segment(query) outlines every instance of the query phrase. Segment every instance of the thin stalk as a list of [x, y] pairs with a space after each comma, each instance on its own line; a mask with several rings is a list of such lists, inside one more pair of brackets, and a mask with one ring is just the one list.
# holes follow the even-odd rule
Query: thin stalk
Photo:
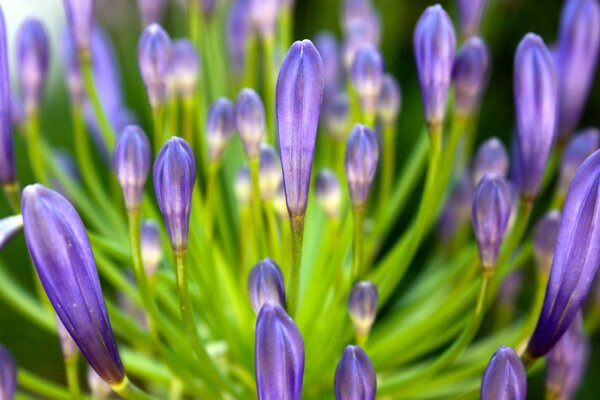
[[154, 147], [155, 153], [157, 155], [165, 141], [164, 128], [164, 105], [159, 104], [152, 107], [153, 132], [154, 136]]
[[21, 199], [20, 196], [20, 188], [17, 182], [11, 182], [9, 183], [4, 183], [2, 186], [6, 199], [14, 215], [20, 214]]
[[352, 271], [351, 282], [355, 282], [361, 279], [365, 273], [364, 258], [364, 229], [365, 209], [365, 205], [360, 205], [352, 207], [353, 223], [352, 266]]
[[70, 394], [65, 388], [43, 378], [38, 376], [33, 373], [28, 371], [22, 367], [19, 367], [17, 371], [17, 380], [19, 388], [25, 389], [48, 400], [70, 400], [71, 398]]
[[124, 399], [129, 400], [156, 400], [155, 398], [149, 395], [140, 389], [129, 380], [127, 376], [125, 376], [124, 380], [120, 383], [111, 386], [114, 392]]
[[26, 124], [27, 148], [28, 148], [29, 160], [34, 178], [39, 182], [45, 185], [49, 185], [49, 181], [44, 163], [44, 159], [41, 153], [40, 133], [40, 126], [39, 113], [35, 110], [27, 117]]
[[212, 161], [209, 166], [208, 183], [207, 183], [205, 204], [204, 217], [205, 219], [204, 224], [206, 231], [206, 243], [211, 246], [214, 232], [214, 210], [215, 202], [217, 199], [217, 181], [220, 164], [218, 161]]
[[75, 351], [75, 353], [65, 358], [65, 370], [68, 389], [72, 400], [79, 400], [81, 397], [81, 392], [79, 384], [78, 365], [79, 353]]
[[195, 115], [194, 110], [196, 106], [194, 96], [189, 96], [182, 99], [183, 105], [183, 124], [182, 128], [183, 132], [182, 136], [188, 143], [192, 149], [196, 149], [195, 136], [196, 131], [195, 128]]
[[264, 75], [265, 94], [266, 106], [266, 117], [268, 136], [268, 142], [274, 145], [275, 141], [275, 65], [274, 56], [275, 46], [275, 42], [274, 38], [266, 38], [263, 42], [264, 48], [264, 69], [263, 67]]
[[383, 128], [383, 158], [381, 176], [381, 189], [379, 195], [379, 201], [380, 207], [383, 207], [389, 199], [394, 177], [395, 159], [395, 130], [393, 124], [385, 124]]
[[289, 279], [288, 288], [288, 305], [289, 313], [293, 318], [297, 311], [298, 305], [297, 305], [300, 287], [300, 277], [302, 256], [302, 252], [304, 232], [304, 224], [305, 216], [303, 213], [299, 215], [292, 215], [290, 219], [291, 223], [291, 258]]
[[259, 167], [259, 157], [255, 157], [249, 160], [249, 164], [251, 176], [252, 196], [252, 206], [254, 227], [255, 237], [254, 237], [259, 259], [262, 258], [266, 255], [264, 237], [262, 203], [260, 188]]

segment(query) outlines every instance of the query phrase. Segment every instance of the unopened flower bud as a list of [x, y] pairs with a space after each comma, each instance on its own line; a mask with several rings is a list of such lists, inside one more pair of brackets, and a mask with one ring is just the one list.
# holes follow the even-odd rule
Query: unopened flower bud
[[168, 0], [137, 0], [138, 7], [141, 17], [142, 25], [144, 27], [153, 23], [160, 23], [163, 17], [167, 1]]
[[196, 88], [200, 71], [200, 63], [199, 56], [192, 42], [186, 39], [179, 39], [172, 42], [172, 53], [169, 68], [169, 78], [173, 90], [180, 96], [184, 98], [188, 98], [194, 95]]
[[11, 353], [0, 344], [0, 399], [12, 400], [14, 398], [17, 388], [17, 368], [16, 363]]
[[366, 353], [358, 346], [349, 345], [345, 349], [342, 357], [337, 365], [334, 384], [335, 390], [336, 400], [375, 400], [376, 394], [377, 381], [374, 367]]
[[249, 0], [249, 15], [254, 27], [260, 36], [268, 40], [273, 40], [276, 29], [277, 17], [279, 12], [280, 2], [279, 0]]
[[486, 173], [493, 173], [505, 177], [507, 176], [509, 165], [509, 159], [507, 151], [501, 141], [498, 138], [494, 137], [487, 140], [480, 145], [473, 160], [472, 167], [472, 181], [474, 186], [476, 187]]
[[265, 133], [265, 113], [263, 104], [257, 93], [252, 89], [243, 89], [239, 94], [236, 100], [235, 107], [235, 116], [237, 129], [242, 140], [247, 156], [251, 159], [259, 155], [260, 145], [263, 141]]
[[341, 92], [331, 97], [328, 102], [324, 105], [323, 116], [327, 131], [329, 133], [335, 138], [339, 140], [344, 139], [348, 132], [350, 121], [350, 106], [348, 97], [345, 93]]
[[377, 167], [379, 156], [379, 146], [374, 132], [369, 128], [360, 124], [356, 124], [352, 130], [348, 139], [346, 149], [345, 163], [346, 173], [352, 204], [357, 207], [362, 206], [366, 203], [370, 189]]
[[157, 223], [151, 220], [146, 220], [141, 223], [140, 236], [142, 260], [145, 272], [148, 277], [153, 277], [158, 269], [164, 254], [159, 231]]
[[249, 169], [247, 165], [243, 165], [238, 171], [235, 176], [234, 191], [237, 199], [240, 204], [245, 205], [249, 204], [251, 200], [251, 194], [252, 190], [251, 185], [251, 178]]
[[328, 169], [322, 169], [317, 175], [315, 184], [315, 188], [318, 201], [328, 218], [334, 219], [338, 217], [341, 211], [342, 197], [342, 189], [339, 181], [334, 172]]
[[138, 63], [141, 74], [145, 84], [150, 104], [154, 107], [164, 103], [166, 98], [167, 81], [172, 50], [171, 39], [161, 26], [157, 24], [152, 24], [145, 28], [138, 42]]
[[32, 18], [28, 18], [20, 27], [17, 37], [17, 67], [22, 99], [25, 106], [26, 113], [31, 113], [38, 110], [42, 97], [48, 71], [49, 59], [49, 44], [47, 34], [45, 28], [39, 20]]
[[458, 0], [456, 3], [458, 17], [460, 30], [462, 37], [466, 39], [478, 34], [482, 17], [486, 2], [486, 0]]
[[452, 77], [455, 89], [455, 106], [456, 112], [460, 115], [471, 115], [479, 105], [481, 97], [487, 83], [489, 72], [489, 52], [487, 47], [481, 38], [477, 37], [473, 37], [466, 42], [460, 49], [454, 62]]
[[376, 112], [384, 75], [384, 69], [383, 60], [378, 50], [373, 45], [366, 45], [359, 49], [354, 59], [352, 69], [352, 80], [360, 101], [363, 111], [368, 115], [374, 115]]
[[562, 156], [560, 169], [559, 180], [557, 190], [565, 196], [576, 172], [579, 167], [584, 160], [600, 148], [600, 131], [595, 128], [588, 128], [573, 136], [569, 142]]
[[120, 132], [115, 145], [113, 157], [113, 163], [117, 178], [121, 186], [123, 193], [127, 210], [132, 211], [140, 207], [144, 186], [146, 182], [150, 166], [150, 145], [144, 132], [137, 126], [133, 125], [129, 125]]
[[518, 355], [511, 347], [500, 347], [493, 355], [485, 371], [481, 386], [481, 400], [526, 400], [527, 386], [527, 377], [525, 368]]
[[92, 26], [93, 22], [93, 9], [94, 7], [93, 0], [64, 0], [64, 6], [68, 24], [72, 39], [78, 51], [83, 52], [89, 52], [90, 50]]
[[265, 258], [254, 265], [248, 277], [248, 290], [254, 311], [258, 314], [265, 303], [271, 302], [285, 309], [286, 307], [284, 283], [281, 271], [275, 262], [269, 258]]
[[378, 113], [384, 125], [393, 126], [397, 119], [401, 109], [402, 97], [400, 86], [394, 77], [390, 74], [384, 74], [378, 102]]
[[364, 336], [368, 335], [376, 316], [378, 304], [378, 291], [376, 286], [372, 282], [366, 281], [361, 281], [354, 285], [350, 293], [348, 300], [348, 311], [356, 332], [358, 336]]
[[282, 182], [281, 165], [277, 151], [271, 146], [266, 144], [262, 144], [260, 150], [259, 179], [259, 184], [262, 198], [266, 200], [271, 200], [275, 195], [277, 190]]
[[221, 159], [226, 147], [233, 136], [235, 129], [235, 117], [234, 106], [232, 102], [225, 98], [221, 97], [215, 101], [208, 111], [208, 116], [206, 124], [206, 131], [208, 147], [208, 154], [211, 162], [215, 162]]

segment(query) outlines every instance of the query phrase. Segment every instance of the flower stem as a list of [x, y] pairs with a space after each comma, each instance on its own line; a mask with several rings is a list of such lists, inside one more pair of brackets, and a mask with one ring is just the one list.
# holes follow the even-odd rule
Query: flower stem
[[152, 107], [153, 132], [154, 136], [154, 146], [155, 154], [158, 154], [165, 140], [164, 133], [164, 105], [160, 104]]
[[352, 207], [353, 223], [352, 266], [352, 271], [351, 282], [355, 282], [361, 279], [366, 271], [365, 272], [364, 259], [364, 230], [365, 208], [364, 204]]
[[379, 203], [382, 208], [390, 199], [390, 193], [392, 186], [394, 177], [395, 155], [395, 133], [394, 126], [386, 123], [383, 128], [383, 158], [381, 174], [381, 187], [379, 195]]
[[291, 316], [294, 317], [297, 311], [297, 305], [300, 287], [300, 277], [302, 254], [304, 231], [304, 223], [305, 215], [303, 214], [291, 216], [291, 231], [292, 235], [291, 246], [291, 259], [289, 280], [288, 301], [288, 311]]
[[65, 370], [68, 389], [72, 400], [77, 400], [81, 398], [81, 392], [79, 384], [78, 367], [78, 352], [75, 352], [74, 354], [65, 358]]
[[267, 132], [268, 130], [267, 139], [269, 143], [274, 144], [275, 140], [275, 83], [274, 79], [275, 75], [275, 63], [274, 58], [275, 42], [274, 38], [265, 38], [264, 42], [264, 79], [266, 103], [266, 112]]
[[251, 177], [252, 195], [252, 206], [255, 237], [256, 246], [258, 253], [258, 258], [263, 258], [266, 254], [264, 239], [262, 204], [259, 177], [259, 157], [255, 157], [249, 160]]
[[125, 376], [124, 380], [120, 383], [111, 386], [114, 392], [124, 399], [129, 400], [155, 400], [155, 398], [151, 396], [144, 392], [135, 385]]
[[29, 158], [34, 178], [39, 182], [45, 185], [49, 185], [49, 182], [44, 164], [44, 159], [41, 153], [40, 136], [40, 127], [39, 112], [34, 111], [27, 117], [26, 126], [27, 146], [29, 154]]
[[20, 213], [21, 198], [20, 197], [20, 190], [19, 186], [17, 182], [13, 182], [9, 183], [6, 183], [2, 185], [5, 197], [12, 211], [15, 215]]

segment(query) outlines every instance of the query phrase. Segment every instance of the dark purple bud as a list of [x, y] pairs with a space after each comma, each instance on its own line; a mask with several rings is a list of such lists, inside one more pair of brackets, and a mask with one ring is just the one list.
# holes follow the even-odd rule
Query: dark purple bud
[[277, 151], [271, 146], [267, 144], [262, 144], [260, 147], [259, 179], [261, 197], [266, 200], [272, 200], [282, 182], [281, 165]]
[[209, 158], [211, 162], [215, 162], [221, 159], [224, 151], [233, 136], [235, 129], [235, 111], [234, 104], [226, 98], [222, 97], [215, 101], [208, 111], [208, 115], [206, 123], [206, 130]]
[[56, 313], [55, 315], [57, 331], [60, 343], [61, 350], [64, 358], [71, 358], [76, 354], [78, 350], [77, 345], [74, 341]]
[[480, 104], [481, 97], [488, 80], [490, 65], [488, 48], [480, 37], [471, 37], [460, 49], [454, 62], [452, 77], [455, 89], [455, 111], [461, 115], [471, 115]]
[[553, 256], [557, 240], [559, 224], [560, 224], [560, 211], [555, 210], [548, 213], [540, 219], [535, 228], [534, 237], [534, 251], [537, 267], [546, 274], [550, 274], [550, 269], [552, 264]]
[[88, 362], [105, 381], [111, 384], [121, 383], [125, 376], [106, 308], [90, 243], [84, 226], [79, 216], [69, 201], [59, 194], [39, 184], [27, 186], [23, 191], [22, 210], [26, 243], [41, 282], [56, 313]]
[[43, 25], [39, 20], [32, 18], [28, 18], [21, 26], [17, 35], [17, 69], [21, 91], [21, 95], [27, 114], [38, 109], [42, 96], [48, 70], [49, 56], [49, 46], [47, 34]]
[[186, 39], [179, 39], [172, 42], [172, 51], [169, 69], [169, 81], [172, 82], [173, 90], [186, 99], [194, 95], [200, 71], [200, 62], [198, 53], [190, 40]]
[[342, 190], [340, 182], [334, 172], [328, 169], [324, 169], [319, 171], [316, 178], [315, 188], [318, 201], [328, 218], [332, 218], [333, 219], [338, 217], [341, 211], [342, 197]]
[[588, 128], [575, 135], [569, 142], [562, 156], [559, 181], [557, 189], [561, 193], [566, 194], [576, 172], [578, 168], [584, 160], [600, 148], [600, 131], [595, 128]]
[[16, 215], [14, 216], [6, 217], [0, 220], [0, 249], [2, 249], [7, 242], [17, 233], [20, 231], [23, 225], [23, 221], [21, 215]]
[[502, 176], [495, 174], [486, 174], [481, 180], [477, 187], [473, 200], [472, 217], [474, 232], [477, 240], [482, 267], [485, 272], [493, 274], [498, 254], [510, 217], [512, 205], [512, 196], [510, 187], [506, 181]]
[[265, 258], [254, 265], [248, 277], [248, 290], [254, 311], [258, 314], [263, 306], [268, 302], [275, 304], [285, 309], [286, 307], [284, 283], [283, 276], [277, 264], [271, 258]]
[[527, 386], [527, 378], [526, 371], [517, 353], [511, 347], [500, 347], [493, 355], [484, 373], [481, 386], [481, 400], [526, 400]]
[[341, 83], [341, 71], [340, 50], [338, 42], [334, 34], [328, 31], [323, 31], [316, 36], [314, 43], [323, 60], [324, 72], [324, 77], [326, 97], [332, 95], [338, 91]]
[[367, 200], [370, 189], [377, 167], [379, 156], [379, 145], [375, 133], [365, 125], [355, 124], [350, 134], [347, 142], [345, 160], [346, 177], [348, 184], [351, 198], [353, 206], [364, 206]]
[[478, 184], [485, 174], [492, 173], [505, 177], [507, 176], [509, 165], [509, 159], [507, 151], [501, 141], [498, 138], [494, 137], [487, 140], [480, 145], [473, 160], [472, 167], [472, 180], [474, 187]]
[[126, 208], [130, 211], [138, 209], [140, 205], [144, 187], [146, 182], [150, 166], [150, 145], [145, 133], [137, 126], [133, 125], [128, 125], [120, 132], [115, 145], [113, 157], [113, 165], [119, 182], [123, 192]]
[[295, 41], [283, 60], [277, 81], [276, 90], [276, 109], [279, 137], [279, 144], [287, 206], [292, 217], [303, 215], [306, 209], [308, 197], [317, 130], [324, 89], [323, 64], [320, 55], [310, 40]]
[[348, 311], [357, 335], [362, 336], [368, 335], [376, 317], [378, 302], [378, 291], [376, 286], [372, 282], [366, 281], [361, 281], [354, 285], [350, 293], [348, 300]]
[[88, 368], [87, 375], [87, 380], [93, 399], [100, 400], [109, 400], [113, 392], [111, 386], [106, 383], [92, 368]]
[[251, 34], [251, 30], [248, 12], [248, 0], [238, 0], [233, 2], [230, 8], [227, 21], [227, 40], [231, 63], [234, 71], [237, 76], [242, 75], [246, 59], [246, 44]]
[[345, 349], [342, 357], [337, 365], [334, 384], [335, 390], [336, 400], [374, 400], [376, 396], [377, 380], [374, 367], [371, 361], [365, 352], [358, 346], [348, 345]]
[[446, 104], [454, 60], [456, 43], [454, 28], [448, 15], [440, 5], [435, 5], [427, 8], [420, 18], [414, 31], [413, 44], [418, 74], [421, 88], [424, 112], [426, 121], [431, 128], [439, 129], [444, 120]]
[[173, 137], [162, 147], [155, 160], [153, 170], [154, 187], [158, 204], [166, 224], [172, 248], [176, 253], [187, 251], [189, 223], [192, 193], [196, 176], [196, 166], [193, 151], [184, 139], [177, 137]]
[[155, 274], [163, 258], [163, 248], [157, 223], [151, 220], [146, 220], [141, 223], [140, 237], [141, 245], [142, 260], [145, 272], [148, 277], [153, 277]]
[[485, 6], [486, 0], [458, 0], [456, 3], [458, 17], [461, 34], [463, 38], [469, 38], [478, 34], [483, 13]]
[[245, 205], [250, 203], [252, 193], [250, 172], [248, 166], [244, 164], [238, 171], [235, 178], [234, 189], [235, 194], [237, 199], [239, 203]]
[[304, 369], [304, 345], [301, 333], [294, 322], [282, 307], [276, 304], [267, 301], [262, 307], [258, 315], [255, 332], [255, 366], [258, 400], [273, 400], [277, 399], [300, 400], [301, 398]]
[[376, 113], [378, 102], [383, 81], [384, 71], [383, 60], [378, 50], [373, 45], [366, 45], [359, 49], [354, 59], [352, 69], [352, 80], [355, 88], [360, 100], [363, 111], [367, 114], [372, 115]]
[[528, 346], [528, 354], [535, 358], [543, 356], [551, 350], [571, 324], [586, 298], [600, 262], [600, 246], [596, 245], [600, 242], [600, 199], [599, 195], [600, 173], [600, 151], [595, 151], [579, 168], [568, 191], [561, 218], [551, 271], [541, 314], [537, 326]]
[[578, 124], [594, 79], [600, 44], [600, 7], [597, 0], [567, 0], [562, 11], [559, 36], [556, 51], [556, 65], [558, 74], [560, 99], [558, 113], [560, 138], [564, 139], [574, 131]]
[[91, 35], [93, 22], [93, 8], [94, 10], [93, 0], [64, 0], [64, 6], [68, 24], [72, 40], [76, 48], [80, 52], [90, 52]]
[[170, 38], [161, 26], [157, 24], [152, 24], [144, 29], [138, 43], [138, 63], [142, 78], [145, 84], [147, 92], [150, 102], [153, 107], [158, 105], [164, 103], [166, 96], [166, 86], [172, 50], [172, 46]]
[[166, 5], [168, 0], [137, 0], [137, 3], [141, 18], [142, 26], [146, 26], [155, 23], [160, 23], [163, 17]]
[[17, 368], [16, 363], [11, 353], [0, 344], [0, 399], [12, 400], [15, 395], [17, 387]]
[[11, 91], [8, 58], [7, 51], [6, 28], [3, 11], [0, 7], [0, 184], [5, 185], [14, 184], [15, 178], [15, 168], [13, 144], [13, 133], [11, 117], [12, 104], [11, 99]]
[[537, 195], [549, 154], [553, 145], [556, 121], [557, 101], [557, 80], [556, 71], [549, 51], [541, 38], [529, 32], [520, 43], [516, 53], [514, 65], [514, 91], [519, 151], [521, 195], [532, 201]]
[[390, 74], [385, 74], [383, 78], [382, 84], [378, 101], [378, 114], [384, 125], [390, 126], [394, 125], [400, 112], [402, 100], [401, 88], [395, 78]]
[[438, 225], [438, 232], [441, 242], [446, 245], [450, 244], [456, 236], [457, 232], [470, 223], [474, 190], [469, 174], [465, 173], [457, 182], [448, 199], [442, 211]]
[[248, 0], [249, 14], [250, 19], [254, 28], [262, 38], [269, 40], [273, 40], [275, 35], [280, 4], [280, 0]]
[[236, 100], [235, 107], [235, 116], [237, 129], [244, 145], [247, 156], [251, 159], [259, 155], [260, 147], [264, 137], [265, 131], [265, 112], [263, 104], [257, 93], [252, 89], [243, 89], [239, 94]]
[[341, 92], [332, 96], [324, 106], [324, 113], [323, 117], [328, 132], [335, 138], [339, 140], [344, 139], [348, 131], [350, 120], [350, 106], [348, 97], [345, 93]]

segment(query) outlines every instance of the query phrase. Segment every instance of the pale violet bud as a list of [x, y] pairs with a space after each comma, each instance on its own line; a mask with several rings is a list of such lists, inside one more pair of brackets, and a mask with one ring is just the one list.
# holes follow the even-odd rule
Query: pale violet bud
[[142, 78], [143, 78], [151, 105], [154, 107], [165, 102], [166, 98], [167, 81], [172, 50], [171, 39], [162, 27], [157, 24], [153, 24], [146, 27], [139, 40], [138, 45], [138, 63]]
[[397, 119], [401, 109], [402, 101], [402, 96], [400, 87], [396, 79], [390, 74], [385, 74], [382, 83], [378, 103], [378, 114], [383, 124], [387, 126], [393, 126]]
[[42, 23], [38, 20], [33, 18], [28, 18], [20, 27], [17, 38], [17, 68], [22, 98], [26, 113], [31, 113], [37, 110], [40, 104], [48, 71], [49, 57], [49, 43], [47, 33]]
[[17, 366], [15, 360], [10, 352], [0, 344], [0, 399], [12, 400], [14, 397], [17, 390]]
[[346, 148], [345, 163], [346, 177], [353, 206], [358, 207], [364, 206], [367, 200], [371, 185], [376, 171], [379, 158], [379, 146], [375, 134], [371, 129], [364, 125], [356, 124], [353, 128], [348, 139]]
[[286, 308], [285, 292], [283, 276], [277, 264], [271, 258], [265, 258], [254, 265], [248, 277], [248, 290], [254, 311], [258, 314], [265, 303], [270, 302], [278, 305], [284, 309]]
[[200, 71], [200, 62], [199, 55], [191, 41], [187, 39], [179, 39], [172, 42], [172, 51], [169, 68], [169, 78], [171, 89], [183, 98], [188, 98], [194, 95], [196, 88]]
[[585, 159], [600, 148], [600, 131], [595, 128], [586, 128], [571, 138], [562, 156], [560, 168], [559, 180], [557, 190], [565, 196], [578, 168]]
[[239, 94], [236, 100], [235, 107], [235, 118], [238, 132], [243, 143], [247, 156], [251, 159], [259, 155], [260, 147], [265, 135], [265, 112], [263, 104], [257, 93], [252, 89], [243, 89]]
[[0, 249], [2, 249], [11, 238], [15, 235], [22, 229], [23, 225], [23, 220], [21, 215], [16, 215], [14, 216], [6, 217], [0, 220]]
[[366, 45], [359, 49], [353, 61], [351, 77], [356, 91], [360, 100], [361, 106], [364, 112], [368, 115], [374, 115], [376, 112], [384, 75], [384, 68], [382, 56], [374, 46], [370, 45]]
[[478, 34], [485, 6], [487, 0], [457, 0], [456, 5], [461, 35], [465, 39]]
[[481, 389], [481, 400], [526, 400], [527, 386], [527, 374], [524, 366], [515, 350], [509, 347], [500, 347], [493, 355], [487, 366], [482, 380]]
[[347, 134], [350, 122], [350, 103], [347, 93], [340, 92], [331, 97], [324, 105], [323, 113], [323, 117], [327, 131], [330, 134], [335, 138], [339, 140], [343, 140]]
[[140, 13], [143, 27], [149, 25], [153, 23], [160, 23], [163, 17], [166, 5], [167, 5], [167, 0], [137, 0], [138, 8]]
[[278, 217], [282, 220], [287, 220], [289, 217], [289, 213], [287, 207], [287, 202], [285, 194], [284, 184], [282, 183], [277, 190], [276, 194], [272, 201], [273, 206], [276, 212]]
[[487, 140], [480, 145], [473, 160], [472, 167], [472, 180], [474, 187], [478, 184], [485, 174], [492, 173], [505, 177], [507, 176], [509, 165], [509, 160], [507, 151], [501, 141], [498, 138], [494, 137]]
[[277, 17], [279, 12], [280, 0], [248, 0], [249, 4], [249, 10], [248, 10], [251, 22], [258, 33], [261, 37], [267, 40], [273, 40], [276, 31]]
[[83, 52], [89, 52], [90, 50], [92, 25], [93, 23], [93, 14], [94, 4], [93, 0], [64, 0], [64, 7], [70, 32], [73, 41], [78, 51]]
[[208, 155], [211, 162], [215, 162], [221, 159], [224, 151], [233, 136], [235, 129], [235, 115], [234, 106], [232, 102], [225, 98], [221, 97], [215, 101], [209, 110], [206, 125], [206, 131], [208, 147]]
[[117, 178], [121, 186], [123, 193], [127, 210], [132, 211], [140, 207], [143, 190], [149, 172], [151, 155], [150, 145], [145, 133], [138, 126], [132, 125], [128, 125], [120, 132], [115, 145], [113, 157], [113, 164]]
[[334, 172], [328, 169], [324, 169], [319, 171], [316, 178], [315, 187], [316, 195], [320, 205], [324, 211], [328, 218], [334, 219], [338, 217], [341, 211], [342, 197], [342, 190], [340, 182]]
[[361, 281], [354, 285], [350, 293], [348, 300], [348, 311], [355, 330], [358, 336], [364, 336], [368, 335], [376, 316], [378, 304], [378, 290], [374, 283], [367, 281]]
[[142, 260], [145, 272], [148, 277], [154, 276], [163, 258], [164, 253], [160, 236], [158, 225], [153, 220], [146, 220], [141, 223], [140, 234]]
[[375, 400], [376, 396], [377, 379], [374, 367], [371, 361], [365, 352], [358, 346], [349, 345], [346, 348], [343, 355], [338, 364], [336, 369], [334, 386], [335, 390], [336, 400]]
[[246, 205], [250, 203], [252, 190], [251, 185], [251, 181], [250, 172], [248, 167], [249, 166], [245, 165], [240, 168], [236, 174], [235, 178], [234, 187], [234, 191], [238, 202], [243, 205]]
[[478, 107], [487, 82], [490, 68], [489, 53], [487, 47], [481, 38], [477, 37], [473, 37], [463, 45], [458, 53], [454, 63], [452, 75], [455, 91], [455, 111], [461, 115], [471, 115]]
[[267, 144], [262, 144], [260, 150], [259, 177], [259, 184], [262, 198], [266, 200], [271, 200], [275, 195], [277, 190], [282, 182], [281, 165], [277, 151], [271, 146]]

